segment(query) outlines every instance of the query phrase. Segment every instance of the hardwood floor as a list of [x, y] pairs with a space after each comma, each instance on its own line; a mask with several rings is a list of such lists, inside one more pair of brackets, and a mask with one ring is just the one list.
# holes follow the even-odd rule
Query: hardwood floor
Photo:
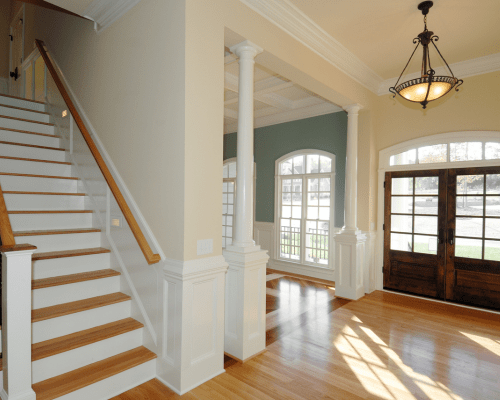
[[282, 276], [269, 271], [267, 286], [268, 295], [267, 300], [268, 346], [266, 352], [243, 364], [226, 357], [225, 362], [226, 373], [220, 375], [182, 396], [177, 395], [154, 379], [113, 399], [115, 400], [172, 399], [384, 399], [392, 400], [409, 399], [455, 400], [462, 399], [489, 400], [500, 399], [500, 315], [378, 291], [358, 301], [348, 301], [334, 298], [334, 288], [320, 282], [311, 282], [299, 277]]

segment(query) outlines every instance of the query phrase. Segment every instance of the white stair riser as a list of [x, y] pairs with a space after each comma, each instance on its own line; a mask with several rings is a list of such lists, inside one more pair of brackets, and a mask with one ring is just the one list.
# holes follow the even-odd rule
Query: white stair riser
[[33, 261], [33, 279], [42, 279], [52, 277], [100, 270], [110, 268], [110, 253], [104, 253], [100, 254], [88, 255], [80, 257], [63, 258]]
[[143, 328], [141, 328], [103, 340], [49, 357], [32, 362], [32, 382], [36, 383], [74, 370], [133, 349], [142, 345]]
[[46, 288], [32, 290], [32, 308], [37, 309], [51, 306], [90, 298], [118, 292], [120, 289], [120, 276], [111, 277], [63, 285]]
[[16, 244], [28, 243], [37, 247], [37, 252], [42, 252], [59, 251], [77, 249], [93, 248], [101, 246], [101, 232], [93, 232], [89, 233], [60, 234], [52, 235], [15, 236]]
[[106, 306], [99, 307], [81, 312], [41, 321], [32, 324], [32, 344], [77, 332], [83, 330], [88, 329], [130, 317], [131, 309], [131, 301], [126, 301]]
[[92, 228], [92, 213], [70, 213], [64, 214], [9, 214], [10, 221], [13, 231], [43, 230], [56, 229], [69, 229]]
[[78, 180], [68, 179], [47, 178], [29, 177], [6, 175], [0, 175], [0, 181], [3, 191], [18, 191], [41, 192], [73, 193], [77, 193]]
[[42, 124], [34, 122], [23, 121], [14, 119], [7, 118], [3, 118], [0, 115], [0, 127], [14, 129], [22, 130], [39, 133], [49, 134], [53, 135], [55, 131], [54, 126]]
[[45, 149], [24, 146], [5, 144], [0, 144], [0, 155], [4, 156], [26, 158], [42, 160], [57, 161], [66, 162], [66, 152], [64, 151]]
[[29, 109], [45, 112], [46, 110], [45, 106], [44, 104], [36, 103], [30, 101], [26, 101], [26, 100], [14, 98], [2, 96], [0, 94], [0, 104]]
[[57, 398], [57, 400], [86, 400], [90, 399], [95, 400], [105, 400], [127, 391], [156, 377], [156, 359], [154, 359], [149, 361], [93, 384], [73, 392]]
[[61, 164], [42, 162], [38, 162], [18, 160], [0, 158], [0, 171], [7, 172], [25, 174], [34, 174], [43, 175], [60, 176], [71, 177], [71, 165]]
[[7, 141], [16, 143], [20, 143], [36, 145], [50, 147], [60, 147], [60, 143], [61, 139], [57, 137], [52, 137], [32, 134], [20, 133], [22, 132], [9, 131], [0, 129], [0, 141]]
[[17, 109], [15, 108], [5, 107], [0, 104], [0, 115], [30, 120], [34, 121], [45, 122], [47, 123], [50, 122], [50, 116], [47, 114], [42, 114], [37, 112]]
[[17, 194], [4, 194], [6, 204], [8, 211], [37, 210], [74, 210], [85, 209], [86, 201], [86, 196], [52, 195]]

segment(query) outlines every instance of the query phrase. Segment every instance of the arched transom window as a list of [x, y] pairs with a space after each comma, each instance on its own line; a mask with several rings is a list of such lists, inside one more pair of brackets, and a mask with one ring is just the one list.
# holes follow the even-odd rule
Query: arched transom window
[[332, 261], [330, 256], [331, 242], [330, 230], [333, 223], [334, 207], [335, 155], [317, 150], [305, 150], [291, 153], [276, 161], [276, 192], [277, 254], [280, 260], [312, 265], [322, 267], [331, 267]]

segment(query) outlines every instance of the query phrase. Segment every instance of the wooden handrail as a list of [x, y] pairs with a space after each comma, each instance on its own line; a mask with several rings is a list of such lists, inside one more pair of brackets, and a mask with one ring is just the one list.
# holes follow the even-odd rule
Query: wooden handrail
[[158, 262], [162, 259], [159, 254], [154, 254], [147, 241], [130, 209], [116, 183], [99, 151], [83, 122], [83, 121], [74, 105], [45, 49], [43, 41], [37, 39], [35, 42], [45, 63], [47, 68], [60, 92], [88, 146], [104, 177], [122, 212], [148, 263], [153, 264]]
[[2, 189], [0, 184], [0, 237], [1, 241], [0, 242], [2, 247], [10, 247], [15, 246], [15, 240], [11, 226], [10, 221], [5, 202]]

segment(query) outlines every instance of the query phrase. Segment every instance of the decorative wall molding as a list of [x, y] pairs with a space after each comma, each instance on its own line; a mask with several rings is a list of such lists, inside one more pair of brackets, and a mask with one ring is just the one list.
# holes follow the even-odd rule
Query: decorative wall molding
[[208, 274], [211, 274], [220, 270], [227, 271], [228, 264], [223, 255], [209, 257], [187, 261], [183, 261], [171, 259], [165, 259], [163, 270], [165, 277], [174, 277], [181, 280], [192, 279]]
[[83, 16], [92, 20], [97, 24], [96, 29], [98, 33], [102, 32], [125, 14], [132, 8], [140, 2], [140, 0], [94, 0], [83, 12]]
[[269, 268], [280, 271], [302, 275], [307, 276], [314, 278], [322, 279], [334, 282], [335, 281], [334, 270], [329, 269], [325, 268], [315, 267], [305, 265], [297, 263], [286, 262], [279, 260], [274, 259], [270, 259], [268, 263]]
[[[450, 67], [456, 77], [461, 79], [469, 77], [488, 73], [498, 71], [500, 70], [500, 53], [494, 54], [469, 60], [458, 62], [450, 65]], [[380, 85], [377, 94], [380, 96], [390, 94], [389, 89], [390, 87], [394, 86], [398, 78], [396, 77], [383, 81]], [[410, 74], [404, 76], [402, 82], [412, 79], [420, 77], [420, 72], [416, 73]], [[448, 75], [449, 73], [445, 67], [439, 67], [435, 69], [437, 75]]]
[[269, 258], [274, 259], [274, 235], [275, 237], [274, 228], [274, 223], [270, 222], [264, 222], [254, 221], [254, 238], [256, 245], [260, 245], [261, 249], [268, 251]]
[[0, 94], [9, 94], [9, 82], [8, 78], [0, 77]]

